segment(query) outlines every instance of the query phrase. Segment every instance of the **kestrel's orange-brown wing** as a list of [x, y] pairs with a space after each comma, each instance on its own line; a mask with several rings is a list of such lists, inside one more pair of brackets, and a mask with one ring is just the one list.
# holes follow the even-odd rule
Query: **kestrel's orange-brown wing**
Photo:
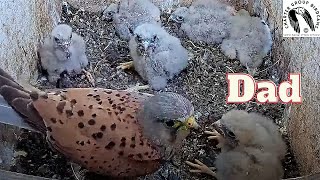
[[139, 93], [131, 93], [124, 91], [101, 89], [83, 88], [79, 89], [75, 88], [65, 90], [58, 92], [52, 92], [38, 97], [33, 103], [33, 105], [43, 119], [47, 128], [47, 137], [49, 142], [59, 151], [67, 156], [74, 161], [85, 167], [89, 170], [102, 174], [112, 176], [138, 176], [148, 174], [153, 172], [159, 168], [161, 156], [157, 148], [147, 138], [142, 135], [142, 128], [136, 116], [141, 104], [149, 96]]

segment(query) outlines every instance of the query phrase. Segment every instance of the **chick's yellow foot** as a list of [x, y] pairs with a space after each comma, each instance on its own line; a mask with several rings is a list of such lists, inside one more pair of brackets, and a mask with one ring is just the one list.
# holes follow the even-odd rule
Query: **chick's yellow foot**
[[214, 167], [208, 167], [208, 166], [204, 164], [200, 161], [196, 159], [195, 158], [195, 163], [189, 162], [191, 161], [186, 161], [186, 164], [194, 168], [197, 168], [195, 169], [191, 169], [190, 172], [195, 173], [204, 173], [215, 177], [216, 175], [217, 174], [213, 171], [217, 169]]
[[134, 67], [133, 61], [128, 61], [130, 62], [120, 63], [119, 67], [118, 65], [117, 68], [118, 69], [123, 69], [121, 70], [130, 69]]
[[218, 144], [215, 146], [218, 148], [222, 148], [224, 146], [225, 142], [225, 140], [223, 136], [215, 130], [213, 131], [207, 131], [203, 132], [208, 135], [209, 135], [208, 138], [209, 140], [214, 139], [218, 141]]
[[83, 72], [89, 82], [92, 86], [95, 86], [95, 79], [94, 79], [92, 74], [84, 69], [82, 69], [82, 74]]

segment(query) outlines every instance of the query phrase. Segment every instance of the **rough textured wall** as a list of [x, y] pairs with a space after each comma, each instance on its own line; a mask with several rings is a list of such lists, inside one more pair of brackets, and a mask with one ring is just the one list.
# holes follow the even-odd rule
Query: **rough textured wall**
[[57, 24], [59, 20], [59, 0], [27, 0], [29, 1], [21, 0], [14, 0], [9, 1], [0, 1], [0, 61], [1, 59], [0, 67], [5, 68], [15, 79], [34, 80], [34, 75], [36, 75], [36, 65], [37, 55], [36, 51], [40, 40], [50, 32], [53, 26]]
[[[63, 0], [71, 5], [76, 8], [81, 8], [87, 11], [93, 12], [97, 12], [101, 11], [107, 6], [111, 3], [115, 2], [119, 2], [119, 0]], [[178, 4], [185, 5], [190, 5], [192, 1], [193, 0], [149, 0], [152, 2], [157, 6], [163, 11], [169, 11], [169, 12], [175, 7], [180, 5]]]
[[299, 164], [302, 174], [308, 174], [320, 171], [320, 115], [320, 93], [319, 89], [320, 77], [320, 38], [283, 38], [282, 35], [283, 28], [282, 23], [282, 0], [257, 0], [246, 3], [240, 0], [234, 0], [234, 4], [248, 9], [253, 14], [257, 14], [263, 17], [269, 24], [274, 34], [274, 45], [272, 51], [272, 55], [274, 63], [277, 62], [276, 66], [281, 75], [282, 80], [286, 80], [289, 72], [300, 72], [302, 75], [302, 83], [301, 88], [303, 99], [303, 103], [300, 105], [296, 105], [288, 106], [284, 118], [292, 149]]
[[[10, 1], [0, 0], [0, 67], [7, 71], [16, 79], [24, 81], [35, 80], [35, 76], [37, 73], [36, 66], [37, 68], [37, 53], [36, 53], [39, 42], [51, 31], [53, 26], [57, 24], [59, 20], [60, 0], [8, 0]], [[15, 143], [16, 133], [20, 133], [18, 129], [8, 126], [0, 124], [0, 168], [9, 170], [14, 153], [13, 147]]]
[[291, 61], [289, 65], [293, 72], [302, 72], [302, 89], [303, 103], [300, 105], [294, 105], [288, 108], [288, 132], [294, 153], [301, 167], [302, 172], [305, 174], [313, 172], [320, 172], [320, 133], [319, 135], [320, 127], [320, 93], [319, 88], [320, 78], [319, 74], [320, 70], [320, 43], [319, 38], [297, 38], [288, 41], [293, 44], [285, 49], [290, 52]]

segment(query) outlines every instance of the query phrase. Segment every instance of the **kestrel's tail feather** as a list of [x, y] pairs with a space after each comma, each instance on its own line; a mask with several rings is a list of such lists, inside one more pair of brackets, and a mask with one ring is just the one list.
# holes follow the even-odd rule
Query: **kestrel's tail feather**
[[9, 75], [2, 69], [0, 67], [0, 123], [8, 124], [32, 130], [36, 130], [41, 132], [45, 132], [45, 126], [42, 119], [34, 108], [32, 104], [32, 100], [31, 96], [32, 92], [27, 90], [19, 84]]
[[11, 125], [27, 129], [31, 130], [35, 130], [29, 124], [25, 122], [25, 120], [6, 102], [2, 96], [0, 96], [0, 123]]

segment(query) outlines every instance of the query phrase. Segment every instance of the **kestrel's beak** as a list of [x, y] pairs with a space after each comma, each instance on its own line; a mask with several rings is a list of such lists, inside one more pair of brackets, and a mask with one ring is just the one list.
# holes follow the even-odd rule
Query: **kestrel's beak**
[[191, 129], [191, 128], [195, 129], [199, 129], [200, 126], [199, 125], [196, 121], [195, 117], [194, 116], [190, 116], [186, 121], [186, 126]]

